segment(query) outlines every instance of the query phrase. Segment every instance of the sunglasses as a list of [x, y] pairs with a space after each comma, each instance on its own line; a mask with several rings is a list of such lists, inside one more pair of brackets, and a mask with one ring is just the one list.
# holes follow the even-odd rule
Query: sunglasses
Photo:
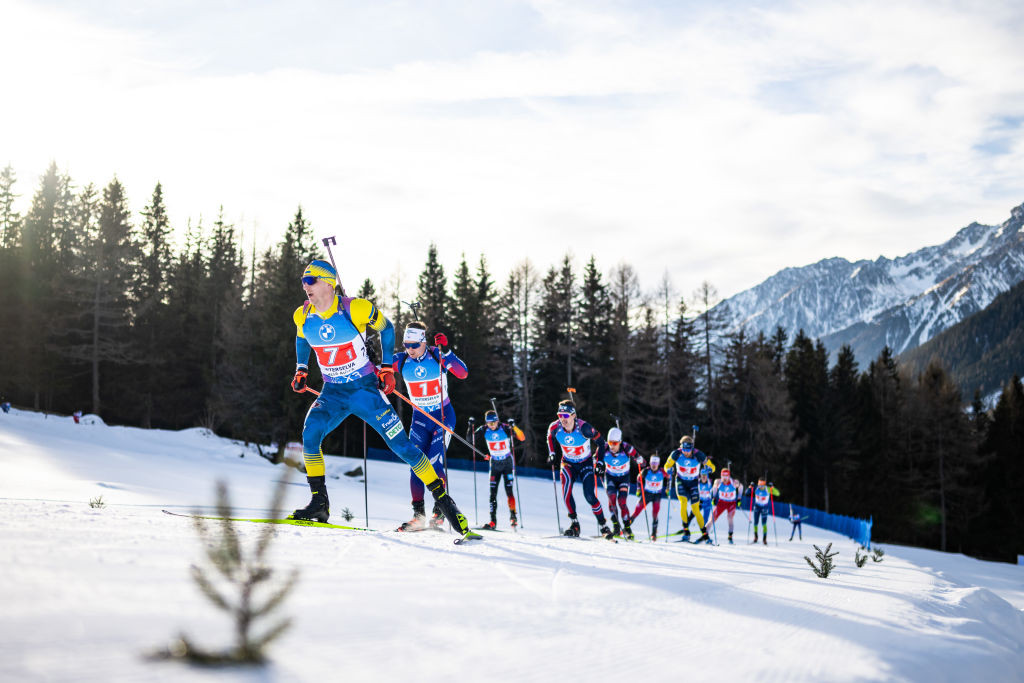
[[558, 418], [562, 419], [566, 419], [574, 417], [574, 413], [560, 412], [558, 413], [557, 414]]
[[622, 442], [618, 441], [614, 441], [610, 440], [606, 442], [611, 446], [615, 446], [620, 444]]
[[302, 283], [308, 285], [313, 285], [320, 279], [315, 276], [304, 276], [300, 279]]
[[415, 343], [407, 342], [403, 344], [406, 349], [414, 349], [418, 348], [426, 342], [417, 342]]

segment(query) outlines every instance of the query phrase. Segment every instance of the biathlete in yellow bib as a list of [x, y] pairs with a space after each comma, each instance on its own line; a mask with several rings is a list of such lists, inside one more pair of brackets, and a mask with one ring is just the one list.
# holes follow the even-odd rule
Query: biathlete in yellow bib
[[[409, 465], [432, 494], [439, 508], [455, 530], [464, 536], [471, 535], [465, 518], [447, 492], [443, 480], [439, 478], [425, 455], [411, 443], [398, 416], [386, 398], [396, 387], [392, 364], [395, 334], [393, 325], [372, 302], [359, 298], [342, 297], [335, 294], [338, 277], [334, 267], [326, 261], [314, 260], [305, 269], [300, 282], [309, 300], [294, 311], [296, 360], [296, 370], [291, 385], [295, 392], [305, 391], [310, 353], [314, 352], [324, 380], [323, 390], [307, 412], [303, 427], [303, 456], [312, 497], [309, 505], [293, 512], [290, 518], [326, 522], [329, 517], [329, 502], [325, 481], [325, 467], [321, 445], [324, 437], [352, 413], [366, 422], [382, 436], [390, 449]], [[368, 326], [380, 334], [382, 365], [377, 369], [368, 356], [364, 334]]]

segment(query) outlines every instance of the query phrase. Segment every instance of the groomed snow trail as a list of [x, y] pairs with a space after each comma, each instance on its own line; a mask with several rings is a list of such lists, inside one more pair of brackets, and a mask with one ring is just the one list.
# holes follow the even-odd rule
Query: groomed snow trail
[[[919, 549], [888, 547], [884, 562], [853, 566], [854, 542], [805, 525], [803, 542], [787, 542], [790, 528], [779, 520], [779, 546], [746, 545], [747, 519], [736, 515], [737, 545], [725, 545], [726, 520], [716, 525], [721, 547], [546, 538], [557, 533], [551, 481], [521, 479], [523, 531], [509, 533], [503, 497], [499, 495], [499, 532], [472, 546], [453, 546], [451, 534], [346, 531], [278, 526], [271, 552], [281, 574], [297, 565], [303, 574], [283, 610], [296, 624], [270, 650], [273, 663], [263, 671], [213, 671], [146, 661], [141, 655], [182, 631], [211, 647], [230, 641], [230, 623], [194, 588], [188, 568], [203, 558], [190, 520], [161, 514], [161, 507], [181, 511], [212, 504], [214, 481], [227, 480], [238, 514], [263, 516], [274, 482], [284, 473], [239, 445], [196, 430], [177, 432], [110, 427], [15, 411], [0, 418], [0, 605], [0, 680], [406, 680], [429, 681], [631, 680], [674, 672], [695, 681], [758, 675], [758, 680], [1024, 680], [1024, 569]], [[369, 462], [370, 527], [389, 530], [409, 516], [408, 468], [398, 463]], [[327, 461], [334, 522], [347, 506], [363, 524], [363, 483], [342, 474], [362, 461], [334, 458]], [[802, 556], [830, 541], [840, 552], [832, 578], [813, 577]], [[475, 519], [471, 473], [452, 471], [452, 493], [472, 523]], [[288, 488], [288, 509], [308, 501], [305, 482], [297, 478]], [[487, 478], [478, 473], [479, 522], [486, 520]], [[264, 526], [237, 524], [244, 540], [252, 542]], [[597, 533], [592, 515], [580, 514], [584, 535]], [[108, 506], [92, 510], [87, 501], [101, 494]]]

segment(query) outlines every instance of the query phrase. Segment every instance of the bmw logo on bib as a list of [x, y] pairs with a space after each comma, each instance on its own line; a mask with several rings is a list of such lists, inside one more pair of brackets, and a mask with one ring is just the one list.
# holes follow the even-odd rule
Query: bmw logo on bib
[[336, 330], [332, 325], [325, 323], [320, 327], [318, 332], [320, 336], [323, 341], [329, 342], [333, 340], [336, 334]]
[[426, 368], [421, 365], [415, 368], [414, 373], [415, 377], [419, 379], [424, 378], [427, 374]]
[[575, 440], [574, 436], [570, 434], [568, 435], [567, 435], [565, 439], [567, 444], [569, 445], [573, 445]]

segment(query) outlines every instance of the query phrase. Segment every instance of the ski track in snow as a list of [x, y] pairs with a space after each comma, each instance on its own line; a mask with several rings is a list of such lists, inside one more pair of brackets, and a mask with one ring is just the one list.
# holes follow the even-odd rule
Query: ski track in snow
[[[509, 532], [503, 496], [499, 496], [499, 533], [485, 533], [485, 541], [454, 547], [452, 534], [348, 531], [287, 526], [275, 527], [271, 553], [279, 578], [299, 566], [300, 582], [281, 610], [295, 625], [269, 649], [272, 663], [262, 670], [204, 669], [148, 661], [142, 656], [182, 632], [210, 648], [230, 643], [231, 623], [193, 586], [188, 567], [204, 562], [191, 520], [159, 513], [211, 507], [215, 480], [227, 480], [237, 515], [264, 516], [271, 489], [283, 471], [232, 442], [195, 430], [174, 432], [71, 423], [71, 419], [15, 411], [0, 417], [0, 576], [0, 605], [0, 680], [109, 681], [215, 680], [240, 681], [397, 680], [438, 681], [629, 680], [664, 675], [701, 681], [757, 675], [759, 681], [828, 680], [1024, 680], [1024, 568], [914, 548], [887, 546], [884, 562], [853, 566], [854, 542], [805, 524], [803, 542], [788, 542], [789, 524], [779, 519], [778, 546], [747, 545], [747, 518], [736, 514], [736, 545], [726, 545], [727, 521], [717, 521], [719, 547], [544, 538], [558, 533], [550, 481], [522, 478], [522, 531]], [[371, 528], [392, 529], [409, 516], [408, 468], [401, 463], [369, 462]], [[333, 523], [350, 507], [355, 525], [364, 524], [363, 480], [343, 476], [359, 459], [327, 459]], [[474, 511], [472, 474], [452, 470], [452, 494], [474, 526], [487, 519], [486, 474], [478, 474], [478, 512]], [[802, 557], [830, 541], [840, 552], [832, 578], [814, 577]], [[300, 477], [285, 491], [287, 509], [306, 504], [309, 493]], [[266, 526], [240, 523], [235, 526], [250, 545]], [[597, 532], [592, 515], [580, 511], [584, 536]], [[87, 501], [101, 494], [108, 507], [91, 509]], [[678, 504], [669, 528], [679, 529]]]

